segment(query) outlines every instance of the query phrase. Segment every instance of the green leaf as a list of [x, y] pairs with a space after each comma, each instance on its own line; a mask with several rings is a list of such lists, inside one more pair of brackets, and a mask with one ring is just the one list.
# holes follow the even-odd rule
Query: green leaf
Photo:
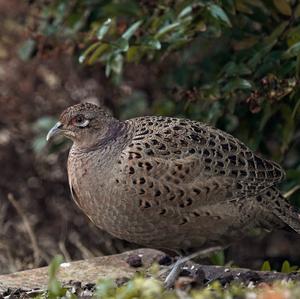
[[290, 261], [285, 260], [282, 265], [281, 270], [282, 273], [289, 273], [297, 271], [299, 267], [294, 265], [295, 266], [291, 266], [289, 262]]
[[282, 273], [289, 273], [291, 272], [290, 268], [291, 269], [290, 263], [286, 260], [285, 260], [282, 265], [281, 270]]
[[96, 298], [115, 298], [116, 296], [115, 291], [116, 293], [116, 286], [115, 282], [111, 279], [104, 279], [97, 282], [96, 289]]
[[129, 62], [138, 61], [138, 60], [141, 56], [141, 51], [140, 47], [136, 46], [131, 46], [127, 52], [126, 55], [126, 60]]
[[120, 74], [121, 74], [123, 66], [123, 56], [121, 54], [117, 54], [111, 62], [111, 69], [114, 73], [119, 75]]
[[176, 23], [169, 24], [165, 26], [164, 26], [155, 34], [155, 38], [158, 39], [168, 33], [172, 31], [176, 28], [182, 24], [179, 22], [174, 22]]
[[224, 86], [223, 90], [226, 92], [232, 92], [238, 89], [252, 89], [252, 85], [251, 82], [245, 79], [240, 78], [236, 78], [236, 79], [229, 81], [229, 83]]
[[289, 47], [290, 47], [296, 43], [300, 41], [300, 26], [298, 26], [290, 28], [287, 32], [287, 43]]
[[96, 62], [106, 51], [107, 50], [109, 49], [109, 45], [104, 43], [100, 45], [93, 53], [88, 60], [88, 64], [92, 64]]
[[141, 19], [140, 21], [138, 21], [133, 24], [122, 34], [122, 38], [123, 38], [128, 41], [140, 26], [142, 23]]
[[161, 45], [160, 41], [154, 38], [148, 37], [150, 38], [146, 38], [143, 42], [142, 45], [150, 48], [155, 50], [159, 50], [161, 49]]
[[63, 260], [62, 256], [59, 255], [55, 257], [49, 266], [48, 273], [49, 271], [48, 290], [49, 298], [55, 298], [64, 296], [67, 290], [66, 289], [62, 287], [61, 283], [58, 281], [57, 276], [60, 266]]
[[122, 51], [125, 52], [129, 49], [129, 45], [128, 40], [122, 37], [120, 38], [111, 44], [113, 45], [113, 46], [118, 48]]
[[272, 42], [277, 40], [284, 31], [289, 24], [289, 23], [290, 22], [287, 21], [283, 22], [278, 26], [274, 29], [270, 36], [269, 36], [265, 39], [265, 43], [267, 44], [272, 43]]
[[261, 269], [261, 271], [271, 271], [271, 266], [269, 261], [265, 261], [262, 266]]
[[83, 63], [86, 59], [88, 55], [92, 52], [100, 45], [101, 45], [101, 42], [96, 42], [86, 49], [82, 55], [80, 55], [79, 59], [79, 63]]
[[234, 63], [236, 62], [231, 61], [225, 65], [222, 71], [222, 73], [224, 73], [228, 76], [230, 77], [240, 75], [249, 75], [252, 73], [251, 69], [244, 64], [243, 63], [239, 64]]
[[49, 266], [48, 273], [49, 271], [49, 279], [53, 279], [56, 278], [57, 273], [60, 267], [60, 265], [63, 261], [63, 257], [61, 255], [57, 255], [57, 257], [56, 255]]
[[225, 265], [225, 258], [224, 251], [220, 251], [216, 253], [211, 256], [211, 260], [214, 265], [223, 266]]
[[178, 18], [183, 18], [187, 16], [192, 13], [193, 9], [193, 5], [190, 5], [186, 7], [179, 13]]
[[277, 42], [277, 40], [275, 40], [270, 43], [265, 45], [256, 52], [253, 56], [248, 62], [248, 64], [251, 68], [255, 69], [260, 62], [261, 64], [261, 62], [272, 49], [276, 44]]
[[273, 2], [278, 11], [282, 14], [287, 16], [291, 16], [292, 14], [292, 10], [290, 5], [287, 0], [273, 0]]
[[102, 25], [98, 30], [97, 34], [97, 38], [100, 40], [104, 39], [103, 38], [106, 34], [110, 28], [112, 23], [112, 19], [110, 18], [108, 18]]
[[219, 6], [215, 4], [213, 4], [208, 6], [208, 9], [212, 16], [213, 17], [222, 21], [228, 25], [230, 28], [232, 25], [227, 15], [223, 9]]
[[296, 43], [289, 48], [285, 53], [284, 51], [283, 58], [289, 58], [294, 57], [300, 54], [300, 42], [298, 42]]
[[123, 57], [121, 54], [117, 53], [112, 53], [109, 57], [107, 62], [106, 64], [106, 68], [105, 73], [108, 78], [112, 73], [113, 73], [117, 75], [121, 74], [123, 66]]

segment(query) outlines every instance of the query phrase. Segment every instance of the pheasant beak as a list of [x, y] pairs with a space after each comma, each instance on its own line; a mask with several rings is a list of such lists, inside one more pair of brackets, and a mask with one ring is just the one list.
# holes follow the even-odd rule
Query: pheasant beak
[[46, 140], [49, 141], [52, 137], [61, 133], [62, 132], [61, 127], [62, 127], [62, 123], [61, 122], [57, 122], [49, 131], [46, 137]]

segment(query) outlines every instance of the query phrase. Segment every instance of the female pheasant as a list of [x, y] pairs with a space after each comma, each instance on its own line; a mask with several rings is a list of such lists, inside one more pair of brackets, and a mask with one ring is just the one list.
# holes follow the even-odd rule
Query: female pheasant
[[71, 192], [76, 203], [98, 227], [119, 238], [145, 246], [177, 250], [194, 248], [199, 249], [219, 245], [227, 245], [245, 235], [252, 229], [258, 227], [270, 229], [283, 227], [287, 225], [300, 234], [300, 223], [299, 212], [287, 202], [274, 185], [284, 179], [284, 173], [280, 166], [274, 162], [260, 158], [241, 142], [227, 133], [199, 122], [185, 119], [157, 116], [140, 117], [124, 121], [115, 119], [99, 107], [88, 103], [71, 106], [61, 114], [59, 122], [49, 131], [47, 139], [59, 133], [69, 138], [73, 141], [68, 160], [68, 173]]

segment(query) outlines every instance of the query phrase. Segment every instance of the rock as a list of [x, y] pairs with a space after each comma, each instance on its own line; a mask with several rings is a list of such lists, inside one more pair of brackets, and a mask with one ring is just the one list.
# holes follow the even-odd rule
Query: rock
[[[92, 284], [96, 283], [100, 279], [108, 278], [117, 279], [121, 278], [123, 279], [132, 277], [136, 273], [137, 269], [130, 266], [127, 261], [130, 256], [139, 256], [143, 264], [143, 268], [138, 268], [139, 272], [142, 269], [147, 269], [162, 252], [151, 249], [141, 249], [116, 255], [98, 257], [90, 259], [66, 263], [60, 269], [58, 273], [58, 278], [62, 283], [67, 284], [71, 281], [79, 282], [83, 285]], [[36, 288], [43, 289], [47, 288], [48, 282], [48, 266], [36, 269], [23, 271], [11, 274], [4, 275], [0, 275], [0, 293], [6, 291], [9, 289], [16, 289], [20, 288], [24, 290], [30, 290]]]

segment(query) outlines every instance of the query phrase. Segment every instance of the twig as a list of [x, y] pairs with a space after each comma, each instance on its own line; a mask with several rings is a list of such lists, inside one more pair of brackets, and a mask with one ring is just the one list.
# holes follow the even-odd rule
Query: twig
[[83, 258], [86, 259], [94, 257], [94, 254], [88, 248], [84, 246], [80, 240], [80, 239], [77, 233], [74, 232], [70, 234], [69, 241], [75, 245], [79, 250], [82, 254]]
[[26, 230], [29, 236], [32, 246], [32, 248], [34, 256], [34, 265], [37, 266], [39, 265], [40, 257], [40, 251], [35, 234], [34, 233], [29, 221], [26, 215], [20, 205], [15, 199], [13, 195], [14, 194], [9, 193], [7, 197], [9, 201], [13, 206], [21, 217], [24, 224]]
[[284, 196], [286, 198], [288, 198], [293, 194], [299, 190], [300, 190], [300, 185], [297, 185], [295, 186], [285, 193]]
[[70, 262], [72, 260], [70, 255], [66, 248], [65, 243], [66, 242], [60, 241], [58, 245], [60, 250], [62, 253], [64, 257], [66, 262]]
[[203, 258], [207, 257], [216, 252], [219, 251], [223, 250], [224, 248], [220, 246], [214, 246], [216, 247], [207, 248], [209, 249], [200, 250], [189, 255], [185, 257], [179, 259], [178, 261], [164, 269], [159, 272], [159, 275], [161, 275], [167, 272], [175, 266], [176, 264], [179, 265], [183, 264], [197, 257], [199, 258]]

